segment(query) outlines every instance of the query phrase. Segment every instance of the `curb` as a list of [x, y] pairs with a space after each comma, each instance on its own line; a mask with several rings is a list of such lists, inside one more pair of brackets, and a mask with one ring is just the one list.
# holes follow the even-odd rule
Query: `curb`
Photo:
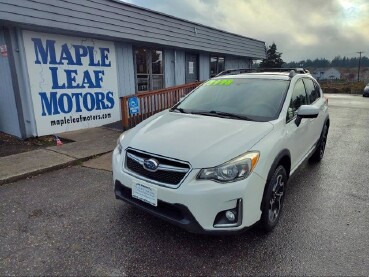
[[57, 170], [65, 168], [71, 166], [77, 165], [82, 162], [101, 156], [110, 152], [112, 151], [108, 151], [101, 153], [97, 154], [83, 158], [77, 159], [61, 164], [33, 171], [28, 172], [18, 175], [3, 179], [0, 180], [0, 187], [4, 185], [18, 181], [29, 177], [33, 177], [40, 174]]

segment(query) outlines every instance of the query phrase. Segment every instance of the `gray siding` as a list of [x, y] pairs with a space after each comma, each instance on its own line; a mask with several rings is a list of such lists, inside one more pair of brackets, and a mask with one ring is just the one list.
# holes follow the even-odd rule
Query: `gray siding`
[[246, 68], [250, 68], [250, 60], [242, 57], [226, 56], [225, 59], [225, 68], [226, 70], [233, 69]]
[[255, 58], [265, 58], [265, 43], [260, 41], [233, 34], [163, 14], [113, 0], [28, 0], [0, 0], [0, 20], [8, 21], [29, 28], [33, 25], [42, 29], [47, 28], [65, 32], [73, 31], [100, 37], [128, 40], [139, 42], [147, 42], [180, 48]]
[[164, 54], [164, 73], [165, 83], [165, 87], [168, 87], [175, 86], [175, 63], [174, 50], [170, 49], [165, 49]]
[[242, 58], [240, 59], [239, 60], [239, 68], [250, 68], [251, 66], [251, 60], [249, 59]]
[[[16, 90], [16, 94], [20, 99], [18, 105], [22, 109], [22, 113], [23, 119], [20, 120], [20, 124], [24, 124], [24, 137], [38, 136], [37, 131], [35, 118], [32, 97], [30, 87], [30, 81], [28, 73], [26, 60], [25, 51], [23, 40], [23, 36], [21, 30], [15, 28], [11, 28], [10, 31], [13, 46], [14, 60], [14, 64], [16, 72], [17, 78], [18, 94]], [[14, 51], [14, 49], [18, 49], [19, 51]]]
[[207, 54], [201, 53], [199, 56], [199, 75], [200, 81], [204, 81], [209, 79], [210, 77], [210, 56]]
[[239, 67], [239, 61], [237, 57], [230, 56], [226, 56], [225, 59], [225, 70], [232, 69], [240, 68]]
[[[0, 104], [0, 131], [17, 136], [17, 137], [21, 137], [19, 122], [15, 100], [14, 91], [12, 83], [12, 79], [9, 62], [9, 58], [0, 56]], [[0, 28], [0, 45], [4, 45], [5, 43], [4, 31]]]
[[119, 94], [120, 97], [128, 95], [135, 94], [136, 89], [135, 86], [135, 74], [133, 53], [133, 49], [131, 44], [121, 43], [117, 43], [116, 48], [118, 76], [118, 80]]
[[183, 51], [175, 50], [175, 85], [180, 85], [185, 84], [185, 52]]

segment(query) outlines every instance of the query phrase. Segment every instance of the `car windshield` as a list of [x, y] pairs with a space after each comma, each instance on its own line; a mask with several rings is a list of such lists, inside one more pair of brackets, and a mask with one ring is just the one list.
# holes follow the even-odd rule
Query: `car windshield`
[[179, 104], [172, 111], [200, 114], [206, 115], [258, 121], [268, 121], [276, 119], [280, 112], [289, 84], [288, 80], [265, 79], [255, 78], [240, 79], [236, 78], [234, 79], [213, 79], [203, 84], [194, 91]]

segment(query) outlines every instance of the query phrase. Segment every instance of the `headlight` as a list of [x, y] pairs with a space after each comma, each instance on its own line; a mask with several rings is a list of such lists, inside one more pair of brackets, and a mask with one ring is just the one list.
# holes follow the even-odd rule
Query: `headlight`
[[251, 173], [255, 167], [258, 161], [260, 156], [259, 152], [248, 152], [231, 160], [219, 166], [211, 168], [202, 169], [198, 175], [197, 179], [208, 180], [213, 180], [219, 182], [233, 182], [242, 179], [247, 178]]
[[122, 152], [122, 147], [121, 142], [125, 135], [125, 133], [122, 133], [119, 137], [117, 141], [117, 145], [119, 153], [120, 155]]

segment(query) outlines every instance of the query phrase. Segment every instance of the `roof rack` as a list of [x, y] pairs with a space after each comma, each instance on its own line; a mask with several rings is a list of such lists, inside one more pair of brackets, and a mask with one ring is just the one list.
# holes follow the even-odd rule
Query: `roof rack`
[[244, 73], [251, 73], [258, 72], [258, 69], [242, 68], [238, 69], [231, 69], [220, 72], [218, 75], [215, 76], [217, 77], [225, 75], [236, 75]]
[[310, 73], [309, 70], [302, 68], [262, 68], [260, 72], [289, 72], [293, 71], [297, 74], [306, 74]]
[[299, 74], [310, 74], [309, 70], [302, 68], [260, 68], [254, 69], [246, 68], [243, 68], [239, 69], [234, 69], [226, 70], [221, 72], [217, 75], [215, 76], [217, 77], [225, 75], [236, 75], [244, 73], [248, 73], [265, 72], [288, 72], [290, 73], [289, 77], [292, 78], [294, 75]]

